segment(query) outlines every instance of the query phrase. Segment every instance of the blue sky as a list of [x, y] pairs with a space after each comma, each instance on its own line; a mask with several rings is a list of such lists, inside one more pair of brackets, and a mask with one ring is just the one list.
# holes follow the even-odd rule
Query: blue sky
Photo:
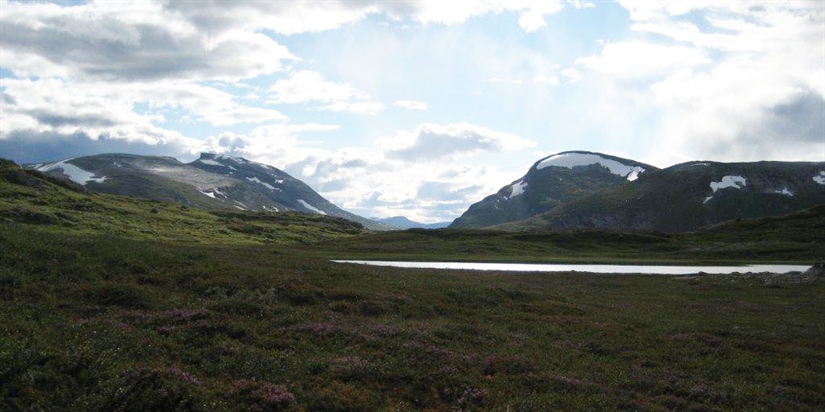
[[270, 1], [0, 2], [0, 156], [26, 163], [109, 152], [169, 155], [188, 162], [204, 151], [237, 155], [274, 165], [303, 180], [339, 206], [365, 216], [404, 215], [420, 221], [452, 220], [476, 201], [521, 177], [537, 159], [563, 150], [589, 150], [617, 155], [663, 167], [689, 160], [745, 161], [764, 160], [825, 161], [825, 7], [821, 1], [587, 1], [521, 0]]

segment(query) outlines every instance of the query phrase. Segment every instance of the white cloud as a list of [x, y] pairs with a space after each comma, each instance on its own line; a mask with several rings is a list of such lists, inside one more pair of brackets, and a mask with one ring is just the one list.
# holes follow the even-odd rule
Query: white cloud
[[666, 75], [676, 70], [693, 67], [710, 63], [710, 59], [701, 51], [694, 48], [679, 46], [668, 46], [639, 41], [608, 43], [604, 47], [600, 55], [583, 57], [577, 59], [575, 63], [619, 79], [642, 79]]
[[319, 107], [318, 110], [322, 111], [341, 112], [346, 112], [354, 114], [374, 115], [381, 111], [385, 108], [383, 104], [374, 102], [336, 102]]
[[825, 152], [825, 116], [822, 111], [825, 101], [825, 50], [822, 46], [825, 35], [825, 5], [812, 2], [787, 2], [643, 1], [621, 0], [620, 4], [628, 8], [632, 21], [633, 40], [607, 41], [600, 54], [576, 59], [577, 66], [601, 75], [602, 88], [616, 92], [599, 94], [600, 105], [624, 107], [628, 96], [641, 96], [648, 107], [640, 106], [638, 111], [652, 109], [646, 127], [656, 143], [648, 146], [657, 164], [667, 164], [697, 158], [734, 161], [789, 158], [819, 160]]
[[576, 9], [591, 8], [596, 8], [596, 4], [592, 2], [577, 0], [567, 0], [568, 4], [572, 4]]
[[545, 15], [559, 12], [563, 7], [563, 2], [555, 0], [480, 0], [449, 1], [435, 0], [406, 0], [380, 3], [389, 15], [396, 18], [409, 18], [423, 23], [456, 24], [463, 23], [470, 18], [484, 15], [490, 13], [500, 13], [505, 11], [520, 12], [519, 25], [527, 32], [531, 32], [546, 25], [544, 19]]
[[[0, 131], [0, 138], [8, 138], [16, 132], [21, 131], [32, 133], [51, 133], [63, 135], [82, 133], [93, 139], [103, 136], [140, 141], [151, 144], [161, 143], [170, 138], [175, 139], [181, 137], [178, 133], [156, 127], [151, 122], [157, 118], [137, 114], [132, 111], [132, 103], [128, 98], [124, 98], [102, 85], [85, 89], [85, 93], [78, 93], [73, 85], [58, 79], [33, 80], [0, 78], [0, 84], [3, 88], [1, 105], [4, 117]], [[4, 121], [7, 114], [12, 121]]]
[[378, 146], [385, 149], [389, 157], [426, 162], [440, 161], [442, 159], [471, 154], [478, 151], [505, 152], [520, 150], [537, 145], [537, 143], [512, 134], [492, 130], [476, 125], [464, 123], [446, 124], [448, 125], [430, 124], [421, 124], [413, 131], [401, 131], [394, 137], [378, 139]]
[[533, 83], [536, 84], [556, 86], [560, 84], [559, 80], [557, 76], [553, 76], [549, 77], [542, 75], [537, 75], [533, 77]]
[[186, 20], [203, 29], [217, 33], [240, 27], [252, 30], [264, 29], [287, 35], [336, 29], [362, 20], [371, 15], [384, 15], [397, 20], [411, 20], [424, 24], [437, 24], [452, 25], [464, 23], [470, 18], [507, 11], [522, 13], [518, 23], [526, 31], [533, 31], [545, 25], [543, 16], [557, 12], [563, 8], [561, 0], [469, 0], [453, 1], [431, 0], [361, 1], [290, 1], [239, 1], [227, 2], [215, 0], [205, 0], [196, 2], [169, 2], [165, 7], [184, 16]]
[[[248, 135], [225, 133], [209, 139], [209, 150], [221, 153], [231, 153], [276, 166], [304, 181], [338, 206], [366, 216], [392, 216], [401, 214], [420, 221], [452, 220], [463, 212], [467, 206], [499, 188], [501, 183], [513, 179], [509, 174], [489, 164], [474, 165], [474, 156], [485, 150], [497, 152], [529, 147], [533, 144], [508, 133], [497, 132], [469, 124], [439, 125], [421, 125], [413, 132], [401, 133], [393, 138], [379, 139], [374, 147], [350, 147], [333, 150], [302, 144], [303, 134], [335, 131], [337, 126], [320, 124], [279, 124], [257, 127]], [[450, 154], [451, 161], [423, 161], [415, 156], [399, 158], [399, 143], [409, 144], [425, 152], [433, 148], [429, 139], [434, 131], [440, 133], [442, 138], [458, 142], [459, 148]]]
[[428, 110], [428, 106], [425, 102], [417, 101], [403, 100], [399, 100], [394, 103], [394, 106], [400, 107], [411, 110], [424, 111]]
[[314, 101], [329, 102], [346, 101], [352, 99], [364, 99], [368, 97], [367, 94], [349, 85], [325, 81], [320, 73], [309, 71], [301, 71], [293, 73], [289, 79], [279, 80], [269, 89], [274, 95], [270, 102], [275, 103], [302, 103]]
[[547, 25], [544, 19], [544, 14], [542, 11], [535, 9], [523, 12], [519, 18], [518, 22], [521, 28], [528, 32], [533, 32]]
[[347, 112], [357, 114], [374, 114], [383, 110], [385, 106], [380, 103], [365, 101], [370, 98], [368, 94], [349, 85], [326, 81], [320, 73], [309, 71], [300, 71], [295, 73], [288, 79], [278, 81], [268, 90], [274, 94], [269, 103], [277, 104], [281, 103], [294, 104], [299, 103], [318, 102], [329, 103], [318, 107], [318, 111]]
[[561, 74], [565, 77], [569, 79], [570, 83], [575, 83], [582, 79], [583, 75], [576, 69], [572, 67], [565, 69], [561, 71]]

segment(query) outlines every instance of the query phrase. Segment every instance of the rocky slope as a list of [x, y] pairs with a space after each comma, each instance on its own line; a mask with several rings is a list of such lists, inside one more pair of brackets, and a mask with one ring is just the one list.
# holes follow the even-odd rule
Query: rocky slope
[[324, 198], [301, 181], [274, 167], [238, 157], [222, 156], [205, 153], [199, 159], [187, 164], [170, 157], [144, 156], [121, 154], [106, 154], [69, 159], [54, 163], [30, 165], [28, 167], [56, 176], [67, 178], [94, 192], [134, 196], [161, 201], [174, 202], [187, 206], [209, 210], [232, 208], [275, 212], [286, 211], [296, 211], [334, 216], [357, 222], [372, 230], [387, 230], [391, 227], [342, 210]]

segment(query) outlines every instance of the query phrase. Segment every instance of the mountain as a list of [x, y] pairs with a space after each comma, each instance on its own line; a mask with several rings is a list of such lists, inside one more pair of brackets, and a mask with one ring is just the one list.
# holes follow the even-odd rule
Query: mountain
[[526, 175], [473, 205], [449, 227], [454, 228], [492, 228], [506, 230], [534, 230], [539, 229], [572, 230], [590, 228], [616, 230], [684, 232], [730, 220], [751, 219], [794, 212], [825, 203], [825, 162], [759, 162], [743, 163], [689, 162], [662, 169], [631, 160], [590, 152], [573, 151], [560, 153], [541, 159], [532, 166]]
[[401, 229], [421, 228], [424, 229], [435, 229], [444, 228], [450, 225], [451, 222], [440, 222], [428, 224], [413, 221], [403, 216], [394, 216], [396, 217], [382, 218], [371, 218], [371, 220], [397, 227]]
[[170, 157], [144, 156], [121, 154], [106, 154], [69, 159], [52, 163], [29, 165], [27, 167], [55, 176], [68, 178], [93, 192], [132, 196], [175, 203], [207, 210], [215, 210], [231, 208], [254, 211], [269, 211], [274, 212], [295, 211], [335, 216], [359, 223], [372, 230], [387, 230], [391, 227], [342, 210], [320, 195], [303, 182], [274, 167], [242, 158], [203, 153], [199, 159], [187, 164]]
[[468, 210], [452, 223], [451, 228], [478, 228], [518, 221], [549, 211], [571, 201], [618, 186], [625, 186], [644, 175], [659, 170], [656, 167], [635, 161], [597, 153], [582, 151], [569, 151], [546, 157], [534, 163], [525, 176], [502, 188], [497, 192], [470, 206]]
[[680, 232], [693, 231], [702, 227], [732, 220], [752, 219], [795, 212], [825, 203], [825, 162], [763, 162], [741, 163], [689, 162], [645, 174], [635, 181], [628, 184], [614, 187], [566, 202], [547, 211], [520, 222], [509, 222], [496, 227], [500, 229], [514, 230], [549, 229], [563, 230], [589, 228], [618, 230]]

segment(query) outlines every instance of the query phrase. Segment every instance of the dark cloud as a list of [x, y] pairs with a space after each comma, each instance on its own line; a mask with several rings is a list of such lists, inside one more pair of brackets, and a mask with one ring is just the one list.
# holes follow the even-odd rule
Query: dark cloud
[[109, 118], [96, 115], [82, 115], [74, 116], [61, 114], [45, 109], [25, 111], [26, 114], [38, 120], [39, 123], [54, 127], [68, 126], [91, 127], [112, 127], [118, 125], [119, 123]]
[[7, 158], [21, 164], [26, 163], [37, 163], [61, 160], [69, 158], [106, 153], [124, 153], [146, 155], [172, 156], [182, 160], [192, 157], [183, 147], [175, 144], [161, 144], [153, 145], [145, 143], [104, 137], [95, 140], [83, 133], [68, 134], [42, 133], [19, 131], [10, 134], [8, 138], [0, 139], [0, 157]]
[[[215, 44], [208, 44], [209, 37], [198, 31], [176, 31], [161, 23], [126, 24], [111, 15], [97, 15], [86, 21], [67, 14], [60, 17], [52, 16], [37, 22], [13, 20], [3, 22], [0, 39], [0, 48], [23, 55], [36, 55], [81, 76], [112, 81], [127, 81], [173, 79], [236, 79], [253, 77], [260, 74], [273, 72], [280, 68], [279, 60], [293, 58], [287, 49], [268, 37], [259, 34], [236, 38], [227, 38]], [[4, 65], [14, 70], [13, 62], [4, 61]]]
[[825, 142], [825, 98], [813, 91], [809, 91], [788, 104], [774, 107], [766, 122], [768, 127], [778, 136], [785, 136], [790, 139], [817, 142]]

